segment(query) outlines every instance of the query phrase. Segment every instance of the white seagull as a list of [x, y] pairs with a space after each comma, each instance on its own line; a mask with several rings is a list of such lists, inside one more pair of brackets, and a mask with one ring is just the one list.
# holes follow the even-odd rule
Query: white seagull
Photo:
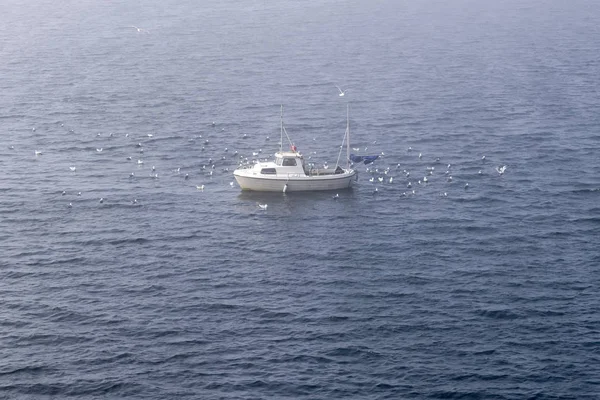
[[258, 207], [262, 210], [265, 210], [266, 211], [268, 207], [268, 204], [262, 204], [258, 203]]
[[129, 27], [134, 28], [136, 29], [138, 33], [142, 33], [146, 34], [151, 33], [148, 30], [141, 28], [132, 25], [132, 26]]
[[500, 167], [496, 167], [496, 170], [500, 175], [504, 175], [502, 174], [504, 173], [506, 169], [506, 165]]
[[339, 96], [342, 97], [344, 96], [346, 91], [348, 90], [346, 89], [347, 90], [342, 90], [339, 86], [335, 85], [336, 87], [339, 91]]

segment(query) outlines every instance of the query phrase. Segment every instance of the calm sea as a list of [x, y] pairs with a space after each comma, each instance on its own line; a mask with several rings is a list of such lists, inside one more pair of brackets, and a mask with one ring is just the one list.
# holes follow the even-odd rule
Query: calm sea
[[[0, 17], [0, 399], [596, 399], [600, 394], [600, 2], [588, 0], [475, 1], [205, 0], [99, 1], [3, 0]], [[243, 193], [234, 182], [233, 169], [247, 158], [270, 158], [278, 148], [281, 104], [288, 133], [310, 162], [335, 166], [349, 111], [353, 153], [382, 156], [371, 166], [359, 165], [359, 182], [334, 200], [333, 193]]]

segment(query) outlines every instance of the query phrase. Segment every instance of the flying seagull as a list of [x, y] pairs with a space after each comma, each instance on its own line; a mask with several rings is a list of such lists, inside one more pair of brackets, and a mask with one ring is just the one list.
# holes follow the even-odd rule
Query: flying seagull
[[339, 91], [339, 96], [342, 97], [344, 96], [346, 91], [348, 90], [346, 89], [347, 90], [342, 90], [339, 86], [335, 85], [336, 87]]

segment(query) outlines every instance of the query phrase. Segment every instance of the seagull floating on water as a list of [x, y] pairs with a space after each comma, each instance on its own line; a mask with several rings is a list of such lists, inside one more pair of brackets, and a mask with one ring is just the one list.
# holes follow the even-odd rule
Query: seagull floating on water
[[72, 167], [69, 167], [71, 171], [75, 172], [76, 171], [76, 167], [74, 166], [70, 166]]
[[203, 185], [198, 186], [198, 185], [196, 186], [197, 190], [203, 191], [205, 186]]
[[496, 167], [496, 171], [501, 175], [503, 175], [506, 169], [506, 165], [500, 167]]
[[258, 206], [261, 210], [265, 210], [266, 211], [268, 207], [268, 204], [260, 204], [259, 202]]

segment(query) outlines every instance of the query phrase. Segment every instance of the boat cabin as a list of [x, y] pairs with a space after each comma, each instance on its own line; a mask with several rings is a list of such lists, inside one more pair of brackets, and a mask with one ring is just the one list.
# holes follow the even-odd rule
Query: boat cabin
[[306, 165], [303, 156], [298, 152], [289, 151], [285, 152], [279, 152], [275, 153], [275, 158], [274, 162], [259, 163], [255, 164], [254, 169], [262, 175], [283, 176], [292, 177], [330, 175], [344, 173], [344, 170], [339, 166], [335, 169], [317, 169]]
[[277, 152], [275, 155], [274, 167], [271, 166], [261, 169], [261, 174], [297, 174], [308, 175], [303, 156], [297, 152], [289, 151], [287, 152]]

